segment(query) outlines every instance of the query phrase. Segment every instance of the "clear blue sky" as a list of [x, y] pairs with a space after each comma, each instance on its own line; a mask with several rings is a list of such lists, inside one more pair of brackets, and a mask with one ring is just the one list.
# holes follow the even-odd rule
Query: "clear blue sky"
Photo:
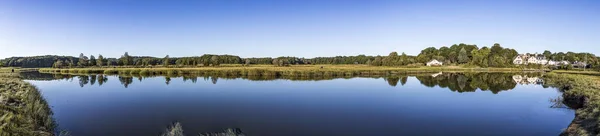
[[288, 0], [129, 0], [0, 0], [0, 58], [52, 54], [78, 56], [80, 52], [89, 55], [101, 54], [108, 57], [118, 57], [127, 51], [132, 55], [157, 56], [198, 56], [204, 54], [232, 54], [244, 57], [267, 57], [288, 56], [309, 57], [365, 54], [370, 55], [387, 55], [390, 51], [404, 52], [416, 56], [422, 48], [447, 46], [457, 43], [468, 43], [486, 47], [498, 42], [505, 47], [514, 48], [520, 52], [543, 52], [544, 48], [553, 51], [566, 51], [600, 53], [600, 0], [538, 0], [534, 1], [516, 0], [429, 1], [425, 0]]

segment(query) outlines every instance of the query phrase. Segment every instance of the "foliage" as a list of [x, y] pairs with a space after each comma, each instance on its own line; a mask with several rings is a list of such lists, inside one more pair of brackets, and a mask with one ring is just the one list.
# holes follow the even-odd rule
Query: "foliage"
[[96, 62], [96, 65], [101, 67], [105, 65], [106, 63], [106, 62], [103, 56], [102, 55], [98, 55], [98, 58]]

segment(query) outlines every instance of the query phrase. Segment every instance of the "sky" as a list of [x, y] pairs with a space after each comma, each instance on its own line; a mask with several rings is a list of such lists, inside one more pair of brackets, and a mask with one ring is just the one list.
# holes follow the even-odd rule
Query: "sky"
[[522, 53], [541, 53], [545, 50], [556, 51], [588, 52], [600, 55], [600, 1], [594, 0], [435, 0], [51, 0], [0, 0], [0, 58], [15, 56], [56, 55], [77, 56], [81, 53], [88, 55], [96, 55], [101, 54], [106, 57], [118, 57], [127, 52], [135, 56], [178, 57], [185, 56], [199, 56], [203, 54], [231, 54], [243, 57], [268, 57], [291, 56], [302, 57], [364, 55], [386, 55], [393, 51], [416, 55], [424, 48], [447, 46], [460, 43], [475, 44], [481, 47], [499, 43], [504, 47], [513, 48]]

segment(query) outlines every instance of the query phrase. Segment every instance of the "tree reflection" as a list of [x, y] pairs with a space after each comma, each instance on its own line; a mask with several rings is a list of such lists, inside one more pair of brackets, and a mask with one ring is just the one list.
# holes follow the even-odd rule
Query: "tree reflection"
[[90, 80], [90, 85], [92, 85], [92, 87], [95, 83], [97, 79], [97, 76], [95, 75], [90, 75], [91, 79]]
[[212, 76], [211, 78], [211, 82], [214, 84], [216, 84], [218, 79], [218, 77]]
[[89, 76], [78, 76], [79, 82], [80, 87], [85, 87], [83, 86], [89, 83]]
[[384, 78], [388, 83], [389, 85], [394, 87], [397, 86], [398, 83], [400, 79], [399, 77], [387, 77], [389, 78]]
[[[461, 92], [473, 92], [479, 89], [483, 91], [490, 91], [495, 94], [501, 91], [511, 90], [516, 87], [517, 83], [513, 78], [514, 74], [500, 73], [447, 73], [443, 74], [439, 74], [435, 76], [417, 76], [416, 78], [425, 86], [429, 87], [433, 87], [437, 86], [450, 89], [452, 91]], [[539, 82], [541, 78], [534, 77], [537, 75], [526, 75], [529, 77], [533, 77], [528, 81]]]
[[166, 75], [165, 80], [166, 85], [169, 85], [170, 84], [171, 78], [167, 76]]
[[122, 85], [124, 85], [125, 88], [129, 88], [128, 87], [133, 81], [133, 77], [127, 76], [118, 76], [119, 80]]
[[103, 86], [102, 85], [107, 82], [108, 78], [105, 78], [104, 75], [98, 75], [97, 81], [98, 81], [99, 86]]
[[[438, 86], [442, 88], [447, 88], [452, 91], [457, 92], [474, 92], [478, 89], [484, 91], [490, 91], [495, 94], [501, 91], [513, 89], [517, 84], [521, 84], [525, 85], [530, 84], [544, 84], [544, 80], [539, 78], [540, 74], [532, 74], [496, 73], [446, 73], [407, 75], [379, 76], [375, 75], [369, 76], [292, 76], [270, 75], [249, 75], [243, 76], [231, 74], [202, 73], [204, 74], [180, 74], [176, 76], [168, 76], [152, 75], [146, 76], [122, 74], [118, 76], [119, 80], [123, 86], [127, 88], [131, 84], [134, 77], [141, 81], [148, 77], [163, 77], [167, 86], [171, 83], [171, 78], [182, 77], [184, 82], [191, 81], [193, 83], [197, 83], [198, 78], [202, 78], [206, 81], [216, 85], [219, 79], [236, 79], [240, 78], [252, 81], [265, 81], [283, 79], [293, 81], [312, 81], [329, 80], [341, 78], [347, 79], [359, 77], [366, 78], [383, 78], [389, 86], [396, 87], [399, 83], [403, 86], [407, 84], [409, 76], [414, 76], [423, 86], [432, 87]], [[99, 74], [101, 75], [79, 75], [75, 76], [79, 79], [79, 84], [82, 88], [86, 84], [91, 83], [93, 86], [97, 81], [99, 85], [103, 85], [108, 79], [106, 75]], [[42, 75], [40, 80], [72, 79], [75, 75], [68, 75], [56, 74], [48, 76], [50, 74]], [[35, 79], [38, 78], [35, 74], [31, 74], [26, 77]]]

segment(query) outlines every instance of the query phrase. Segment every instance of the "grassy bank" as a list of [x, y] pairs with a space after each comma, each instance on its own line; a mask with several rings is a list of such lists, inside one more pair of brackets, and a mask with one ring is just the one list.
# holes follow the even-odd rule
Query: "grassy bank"
[[583, 71], [567, 70], [555, 70], [551, 72], [555, 73], [568, 74], [576, 74], [585, 75], [600, 76], [600, 72], [596, 71]]
[[546, 83], [547, 85], [559, 88], [563, 92], [564, 103], [569, 106], [576, 109], [576, 117], [562, 135], [577, 136], [592, 136], [600, 134], [600, 76], [578, 75], [574, 74], [570, 74], [548, 73]]
[[5, 136], [53, 136], [56, 125], [52, 118], [52, 112], [49, 106], [36, 87], [20, 79], [18, 73], [8, 73], [4, 71], [0, 73], [0, 125], [0, 135]]
[[165, 75], [188, 74], [221, 74], [237, 76], [303, 76], [307, 77], [314, 76], [356, 76], [361, 75], [365, 76], [374, 75], [391, 75], [396, 74], [419, 73], [455, 72], [511, 72], [534, 71], [515, 68], [472, 68], [450, 67], [386, 67], [378, 66], [356, 65], [303, 65], [284, 67], [278, 67], [267, 65], [257, 65], [248, 67], [238, 66], [214, 67], [175, 68], [83, 68], [61, 69], [47, 68], [39, 69], [39, 72], [46, 73], [77, 73], [88, 74], [92, 73], [97, 74], [128, 74], [151, 75]]

